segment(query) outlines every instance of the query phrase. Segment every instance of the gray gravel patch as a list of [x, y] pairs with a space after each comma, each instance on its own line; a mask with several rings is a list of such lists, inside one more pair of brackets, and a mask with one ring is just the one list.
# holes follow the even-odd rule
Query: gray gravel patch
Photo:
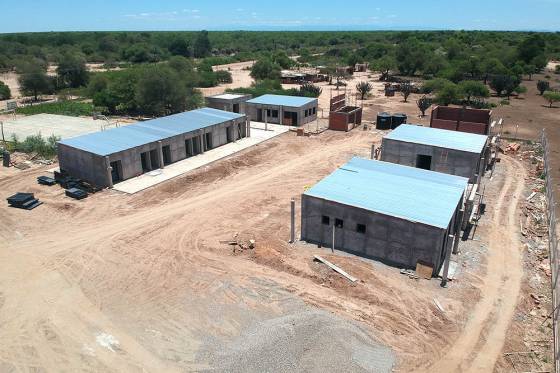
[[212, 368], [206, 371], [218, 372], [391, 372], [396, 358], [392, 350], [378, 342], [359, 324], [305, 305], [300, 311], [295, 311], [285, 315], [255, 322], [243, 331], [239, 336], [217, 348], [215, 344], [203, 353], [205, 359]]

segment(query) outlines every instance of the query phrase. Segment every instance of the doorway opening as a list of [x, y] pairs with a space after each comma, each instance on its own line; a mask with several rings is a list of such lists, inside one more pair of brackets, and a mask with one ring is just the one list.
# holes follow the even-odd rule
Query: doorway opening
[[419, 168], [427, 170], [431, 170], [431, 168], [432, 156], [424, 155], [417, 155], [416, 162], [416, 168]]
[[212, 134], [210, 131], [209, 133], [205, 133], [205, 150], [209, 150], [212, 149]]
[[117, 161], [110, 162], [111, 172], [111, 174], [112, 182], [115, 183], [122, 180], [122, 171], [121, 160]]

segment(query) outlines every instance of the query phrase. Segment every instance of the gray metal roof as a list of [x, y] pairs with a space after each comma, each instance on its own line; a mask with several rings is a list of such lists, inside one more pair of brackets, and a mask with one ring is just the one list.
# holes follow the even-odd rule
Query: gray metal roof
[[243, 117], [245, 115], [209, 108], [203, 108], [137, 123], [127, 126], [89, 134], [59, 141], [59, 143], [99, 155], [104, 156], [108, 155], [146, 144], [197, 130], [225, 122]]
[[328, 176], [303, 194], [310, 196], [368, 210], [414, 222], [418, 222], [444, 229], [447, 228], [466, 188], [468, 183], [468, 178], [451, 175], [385, 162], [365, 159], [354, 157], [350, 161]]
[[299, 107], [306, 105], [313, 102], [318, 102], [317, 98], [312, 98], [296, 96], [274, 95], [270, 94], [266, 94], [252, 99], [247, 101], [247, 103], [257, 104], [272, 105], [278, 106]]
[[387, 139], [433, 146], [450, 149], [454, 149], [462, 151], [480, 154], [484, 148], [488, 138], [487, 136], [483, 135], [433, 128], [414, 125], [402, 124], [385, 137]]

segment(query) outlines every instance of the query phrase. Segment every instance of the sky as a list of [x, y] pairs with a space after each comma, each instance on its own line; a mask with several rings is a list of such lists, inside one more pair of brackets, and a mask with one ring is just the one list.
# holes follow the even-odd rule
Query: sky
[[473, 30], [517, 30], [560, 31], [560, 0], [387, 0], [383, 1], [371, 0], [354, 1], [334, 0], [284, 0], [278, 1], [256, 0], [200, 0], [196, 1], [164, 0], [53, 0], [43, 1], [17, 0], [0, 0], [0, 33], [54, 31], [188, 30], [398, 30], [456, 29]]

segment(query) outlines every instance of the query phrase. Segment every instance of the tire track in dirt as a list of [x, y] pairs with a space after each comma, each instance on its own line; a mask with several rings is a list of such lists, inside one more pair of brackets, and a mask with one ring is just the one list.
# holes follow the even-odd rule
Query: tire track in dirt
[[521, 248], [518, 237], [517, 214], [518, 203], [522, 195], [526, 173], [523, 166], [514, 159], [504, 156], [501, 163], [506, 166], [506, 178], [498, 199], [494, 206], [494, 214], [492, 220], [487, 260], [487, 270], [481, 290], [481, 299], [476, 305], [462, 332], [456, 340], [452, 342], [452, 347], [444, 353], [444, 357], [427, 368], [419, 371], [442, 372], [488, 372], [492, 371], [502, 349], [509, 324], [513, 316], [521, 286], [523, 271]]

